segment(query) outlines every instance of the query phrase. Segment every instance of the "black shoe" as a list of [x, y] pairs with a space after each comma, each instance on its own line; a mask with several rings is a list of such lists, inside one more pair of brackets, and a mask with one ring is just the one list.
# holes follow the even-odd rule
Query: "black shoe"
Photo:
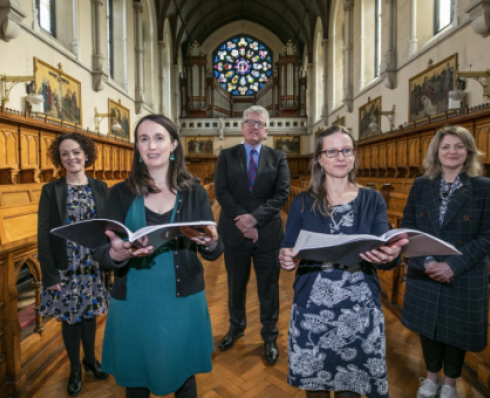
[[81, 372], [81, 368], [76, 368], [71, 370], [67, 387], [67, 391], [70, 396], [76, 396], [80, 392], [82, 387]]
[[89, 364], [84, 361], [86, 360], [82, 360], [83, 366], [86, 372], [91, 371], [96, 379], [106, 379], [109, 375], [109, 374], [102, 371], [101, 370], [101, 364], [97, 361], [96, 360], [94, 364]]
[[279, 356], [279, 351], [277, 346], [275, 342], [265, 342], [265, 358], [268, 363], [272, 365], [276, 364], [278, 360]]
[[234, 341], [239, 338], [243, 336], [244, 334], [245, 333], [241, 332], [235, 334], [231, 332], [228, 332], [222, 339], [220, 342], [219, 347], [220, 350], [223, 351], [230, 349], [234, 345]]

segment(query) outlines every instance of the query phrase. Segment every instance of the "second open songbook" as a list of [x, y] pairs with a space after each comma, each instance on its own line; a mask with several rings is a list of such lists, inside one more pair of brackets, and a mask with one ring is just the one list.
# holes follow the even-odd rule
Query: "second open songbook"
[[143, 247], [152, 246], [155, 250], [170, 240], [182, 234], [179, 227], [187, 226], [197, 228], [205, 226], [216, 225], [214, 221], [199, 221], [174, 223], [150, 226], [145, 227], [133, 232], [128, 229], [124, 224], [113, 220], [105, 219], [96, 219], [92, 220], [82, 221], [76, 223], [52, 229], [50, 232], [60, 237], [74, 242], [90, 249], [94, 249], [109, 241], [104, 231], [111, 230], [123, 239], [128, 239], [134, 246], [142, 248]]
[[352, 266], [362, 260], [359, 254], [379, 247], [387, 243], [402, 234], [407, 234], [409, 243], [402, 248], [401, 254], [407, 257], [445, 255], [460, 255], [461, 253], [452, 245], [431, 235], [416, 230], [408, 229], [394, 229], [380, 236], [363, 234], [353, 235], [345, 235], [325, 234], [310, 232], [305, 230], [301, 230], [293, 249], [298, 258], [320, 262], [331, 262], [343, 264], [347, 266]]

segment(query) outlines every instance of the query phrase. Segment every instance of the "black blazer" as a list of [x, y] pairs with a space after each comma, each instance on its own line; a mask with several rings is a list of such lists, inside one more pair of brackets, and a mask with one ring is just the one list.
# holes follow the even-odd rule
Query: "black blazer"
[[479, 351], [485, 348], [487, 341], [489, 292], [488, 266], [487, 262], [490, 249], [490, 179], [482, 177], [469, 178], [464, 172], [460, 176], [463, 186], [455, 192], [449, 204], [442, 227], [439, 227], [440, 189], [441, 176], [431, 180], [424, 178], [417, 178], [412, 186], [402, 220], [402, 228], [412, 228], [428, 233], [454, 245], [463, 254], [459, 256], [434, 256], [436, 261], [447, 262], [454, 273], [454, 280], [449, 283], [440, 283], [427, 276], [423, 264], [425, 257], [416, 257], [408, 259], [408, 274], [401, 322], [408, 328], [435, 340], [455, 346], [467, 351]]
[[[222, 240], [218, 237], [218, 244], [213, 251], [207, 251], [201, 246], [197, 245], [185, 236], [181, 236], [175, 239], [174, 258], [174, 264], [176, 279], [176, 297], [183, 297], [198, 293], [204, 289], [204, 271], [203, 266], [197, 255], [198, 250], [203, 259], [210, 261], [217, 259], [222, 254], [224, 247]], [[186, 191], [181, 191], [174, 222], [207, 221], [215, 221], [207, 193], [203, 186], [197, 183]], [[127, 275], [131, 266], [130, 260], [119, 262], [113, 261], [109, 254], [110, 248], [110, 242], [93, 251], [94, 259], [104, 266], [114, 267], [114, 285], [110, 296], [119, 300], [125, 300], [127, 293]], [[128, 212], [135, 198], [127, 186], [126, 182], [121, 182], [111, 189], [106, 209], [106, 218], [124, 223]]]
[[257, 221], [258, 235], [257, 247], [263, 250], [278, 248], [283, 238], [284, 234], [280, 213], [288, 198], [290, 186], [290, 174], [286, 158], [284, 153], [262, 145], [259, 160], [257, 176], [253, 186], [252, 192], [249, 191], [245, 147], [241, 144], [221, 151], [217, 162], [215, 174], [215, 189], [216, 197], [221, 207], [221, 212], [218, 227], [218, 231], [223, 238], [224, 244], [229, 247], [237, 248], [244, 242], [245, 238], [233, 221], [236, 216], [243, 214], [252, 214]]
[[[67, 224], [67, 186], [66, 177], [62, 177], [43, 186], [39, 204], [38, 215], [38, 256], [42, 274], [42, 279], [44, 287], [49, 287], [62, 282], [58, 270], [64, 270], [68, 268], [66, 240], [56, 236], [50, 233], [50, 229]], [[108, 188], [105, 182], [87, 176], [89, 184], [93, 192], [96, 208], [97, 217], [102, 219], [108, 192]]]

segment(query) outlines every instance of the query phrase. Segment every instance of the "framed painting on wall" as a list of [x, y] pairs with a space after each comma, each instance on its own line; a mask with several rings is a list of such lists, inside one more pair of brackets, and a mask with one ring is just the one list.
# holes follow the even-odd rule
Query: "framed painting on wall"
[[421, 73], [413, 77], [409, 81], [409, 123], [421, 119], [439, 114], [448, 110], [449, 92], [456, 87], [457, 61], [457, 54], [455, 54], [430, 67]]
[[282, 136], [273, 136], [273, 145], [274, 149], [285, 152], [287, 154], [300, 154], [300, 136], [292, 136], [284, 135]]
[[[115, 115], [108, 118], [109, 129], [108, 127], [109, 136], [122, 139], [129, 142], [130, 136], [130, 113], [129, 109], [121, 105], [121, 103], [108, 99], [108, 113]], [[114, 124], [117, 124], [121, 126], [121, 130], [114, 129]]]
[[343, 117], [338, 117], [334, 122], [333, 120], [332, 125], [340, 125], [345, 127], [345, 116], [341, 116]]
[[[381, 100], [381, 96], [369, 101], [364, 105], [359, 108], [359, 138], [364, 138], [369, 136], [374, 135], [380, 132], [381, 124], [381, 111], [382, 107]], [[377, 131], [372, 131], [372, 127], [373, 123], [378, 125]]]
[[82, 121], [81, 83], [64, 72], [61, 63], [58, 64], [58, 69], [34, 57], [35, 92], [43, 96], [44, 108], [44, 114], [50, 117], [77, 125], [81, 125]]
[[207, 137], [198, 136], [196, 137], [185, 137], [185, 145], [186, 155], [213, 155], [213, 137]]

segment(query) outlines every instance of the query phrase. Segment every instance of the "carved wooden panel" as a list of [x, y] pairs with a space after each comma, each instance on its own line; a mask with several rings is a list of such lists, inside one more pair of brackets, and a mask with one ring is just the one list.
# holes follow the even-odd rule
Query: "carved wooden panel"
[[126, 150], [125, 155], [125, 170], [129, 173], [130, 170], [132, 165], [134, 153], [132, 150]]
[[298, 177], [299, 177], [299, 159], [297, 158], [287, 158], [288, 165], [290, 172], [291, 177], [295, 178]]
[[408, 165], [411, 167], [419, 167], [421, 159], [420, 158], [420, 136], [413, 136], [415, 137], [410, 137], [408, 140]]
[[37, 234], [37, 218], [38, 204], [33, 205], [10, 207], [0, 209], [0, 243], [2, 245], [26, 238], [31, 237], [35, 237]]
[[112, 167], [111, 160], [111, 146], [108, 144], [103, 144], [102, 147], [103, 171], [108, 171], [112, 170], [111, 165]]
[[364, 169], [366, 170], [370, 170], [371, 168], [371, 152], [369, 146], [366, 146], [364, 149]]
[[408, 167], [407, 150], [407, 138], [405, 137], [403, 138], [397, 139], [396, 144], [397, 153], [396, 158], [396, 163], [397, 167], [404, 168]]
[[408, 194], [404, 193], [400, 193], [394, 191], [389, 193], [389, 198], [388, 209], [391, 211], [402, 213], [408, 199]]
[[384, 170], [388, 169], [387, 168], [387, 145], [384, 141], [384, 143], [380, 143], [378, 146], [378, 168]]
[[480, 159], [481, 163], [490, 164], [490, 123], [486, 124], [480, 124], [475, 127], [475, 132], [474, 134], [477, 146], [480, 151], [484, 152], [484, 155]]
[[421, 157], [420, 161], [422, 164], [422, 162], [426, 155], [427, 154], [430, 143], [435, 133], [434, 131], [428, 131], [430, 132], [423, 133], [421, 136], [421, 142], [420, 146], [421, 150]]
[[[18, 141], [19, 139], [17, 130], [13, 126], [5, 125], [0, 125], [0, 183], [5, 184], [17, 183], [17, 175], [19, 167], [19, 154], [18, 150], [19, 146]], [[3, 171], [6, 173], [1, 173]]]
[[378, 145], [374, 144], [370, 146], [370, 155], [371, 167], [369, 168], [376, 170], [378, 169]]
[[396, 169], [397, 162], [396, 161], [396, 141], [394, 140], [390, 140], [389, 142], [388, 140], [386, 144], [387, 148], [387, 167], [390, 169]]
[[364, 159], [364, 147], [360, 147], [357, 151], [358, 164], [358, 168], [360, 171], [364, 170], [365, 166]]
[[[119, 171], [119, 150], [117, 146], [112, 146], [111, 149], [111, 170], [115, 173], [117, 171]], [[115, 178], [115, 177], [114, 173], [113, 176], [111, 177]]]
[[22, 127], [20, 131], [20, 168], [21, 172], [25, 171], [29, 171], [29, 173], [21, 173], [21, 182], [40, 182], [39, 177], [39, 163], [40, 165], [39, 156], [40, 151], [39, 140], [39, 131]]
[[41, 131], [40, 136], [40, 164], [41, 176], [43, 181], [48, 182], [51, 178], [55, 178], [58, 174], [56, 168], [53, 164], [51, 159], [49, 155], [49, 149], [52, 143], [56, 139], [57, 134], [44, 131]]
[[94, 161], [94, 169], [95, 171], [99, 171], [103, 170], [103, 144], [99, 143], [97, 143], [95, 144], [96, 148], [97, 156], [95, 163]]

